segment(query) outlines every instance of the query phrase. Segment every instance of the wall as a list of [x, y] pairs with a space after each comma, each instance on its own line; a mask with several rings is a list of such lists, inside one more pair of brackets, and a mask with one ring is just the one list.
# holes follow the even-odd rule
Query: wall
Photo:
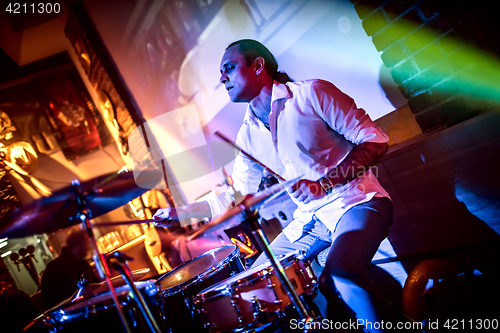
[[404, 96], [408, 99], [408, 103], [423, 131], [429, 131], [470, 118], [491, 105], [498, 105], [500, 101], [498, 54], [500, 47], [497, 36], [499, 22], [492, 14], [495, 10], [493, 2], [473, 1], [382, 0], [351, 0], [362, 22], [365, 32], [370, 36], [377, 50], [382, 52], [381, 57]]
[[[444, 303], [454, 299], [461, 310], [448, 313], [445, 318], [455, 317], [461, 313], [468, 318], [495, 318], [500, 310], [496, 301], [500, 295], [498, 280], [500, 276], [500, 198], [498, 194], [500, 183], [497, 167], [500, 162], [498, 147], [500, 143], [500, 117], [497, 109], [446, 129], [423, 135], [392, 147], [378, 166], [379, 181], [389, 193], [394, 203], [394, 221], [388, 236], [397, 258], [375, 258], [374, 262], [384, 269], [391, 263], [401, 263], [408, 274], [420, 263], [417, 269], [411, 273], [414, 278], [405, 280], [411, 287], [403, 297], [403, 302], [411, 305], [408, 311], [422, 311], [437, 317], [441, 311], [451, 311]], [[442, 265], [440, 272], [425, 259], [447, 259], [457, 265], [458, 272], [466, 273], [459, 279], [450, 278], [452, 271]], [[445, 281], [427, 290], [436, 300], [424, 301], [420, 298], [426, 280], [439, 278]], [[381, 287], [388, 288], [387, 280], [382, 280]], [[398, 295], [397, 288], [392, 288], [391, 293]]]

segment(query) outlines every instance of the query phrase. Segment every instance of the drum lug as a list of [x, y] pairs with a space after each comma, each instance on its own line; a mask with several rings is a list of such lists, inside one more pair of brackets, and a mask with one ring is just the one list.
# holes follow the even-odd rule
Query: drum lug
[[275, 287], [275, 284], [271, 283], [267, 285], [267, 288], [272, 289], [276, 288]]
[[282, 300], [274, 300], [273, 303], [276, 304], [281, 304], [282, 302]]
[[241, 314], [241, 313], [238, 307], [239, 298], [237, 298], [233, 297], [232, 299], [231, 297], [231, 304], [233, 307], [235, 311], [238, 316], [238, 321], [241, 323], [243, 323], [245, 319], [245, 316]]
[[252, 303], [254, 308], [253, 317], [262, 322], [266, 320], [267, 316], [267, 307], [259, 300], [257, 296], [252, 297]]

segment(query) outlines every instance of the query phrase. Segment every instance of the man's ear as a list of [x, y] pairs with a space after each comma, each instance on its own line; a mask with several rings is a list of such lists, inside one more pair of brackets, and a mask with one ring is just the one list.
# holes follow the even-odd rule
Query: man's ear
[[265, 59], [262, 57], [257, 57], [254, 62], [255, 66], [255, 72], [257, 76], [261, 74], [262, 74], [263, 70], [264, 72], [265, 66]]

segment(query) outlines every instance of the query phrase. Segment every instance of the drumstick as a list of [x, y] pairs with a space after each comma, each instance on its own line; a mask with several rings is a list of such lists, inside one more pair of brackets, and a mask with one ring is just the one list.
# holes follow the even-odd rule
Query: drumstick
[[216, 131], [215, 134], [238, 150], [244, 154], [250, 159], [261, 166], [278, 179], [282, 181], [286, 180], [268, 167], [262, 163], [238, 146], [228, 138], [218, 131]]
[[150, 223], [159, 222], [163, 220], [164, 219], [142, 219], [144, 220], [139, 220], [119, 221], [114, 221], [104, 222], [94, 223], [93, 222], [92, 227], [111, 227], [121, 225], [136, 225], [144, 223]]

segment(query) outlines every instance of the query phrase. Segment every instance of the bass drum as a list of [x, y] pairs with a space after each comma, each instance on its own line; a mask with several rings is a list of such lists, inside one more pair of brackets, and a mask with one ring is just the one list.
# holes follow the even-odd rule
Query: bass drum
[[[274, 320], [284, 315], [286, 310], [292, 303], [283, 285], [269, 262], [257, 266], [202, 291], [194, 299], [194, 303], [201, 315], [205, 328], [212, 332], [238, 332], [244, 330], [251, 330], [269, 324]], [[298, 296], [306, 294], [311, 296], [315, 293], [317, 282], [308, 262], [296, 253], [283, 256], [280, 261]]]
[[195, 309], [192, 300], [195, 295], [202, 290], [218, 282], [231, 277], [238, 273], [243, 271], [244, 267], [239, 255], [240, 255], [239, 249], [233, 245], [229, 245], [208, 251], [176, 268], [159, 278], [157, 282], [161, 290], [159, 293], [162, 305], [163, 314], [166, 321], [173, 332], [197, 332], [204, 331], [201, 318]]

